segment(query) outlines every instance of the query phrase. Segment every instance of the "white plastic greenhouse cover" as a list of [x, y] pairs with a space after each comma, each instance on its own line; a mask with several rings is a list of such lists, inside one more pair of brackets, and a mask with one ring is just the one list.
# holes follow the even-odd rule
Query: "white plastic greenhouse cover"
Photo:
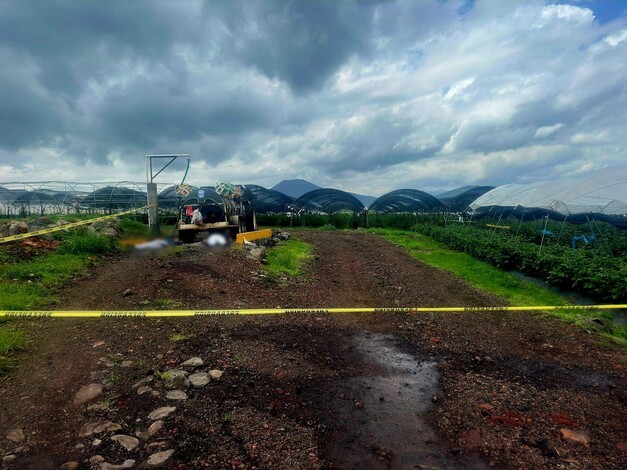
[[567, 215], [591, 213], [602, 213], [608, 215], [627, 215], [627, 167], [621, 166], [614, 166], [594, 173], [587, 177], [579, 179], [566, 179], [548, 182], [527, 184], [510, 184], [498, 187], [475, 200], [470, 206], [473, 211], [482, 208], [487, 209], [497, 206], [505, 207], [534, 208], [551, 210]]

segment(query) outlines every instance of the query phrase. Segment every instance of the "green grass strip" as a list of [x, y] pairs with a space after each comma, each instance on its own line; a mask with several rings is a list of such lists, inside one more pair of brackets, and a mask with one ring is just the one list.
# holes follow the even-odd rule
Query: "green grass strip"
[[534, 283], [522, 280], [489, 264], [480, 261], [465, 253], [454, 251], [424, 235], [413, 232], [391, 229], [381, 229], [375, 228], [367, 231], [378, 235], [409, 252], [415, 258], [429, 265], [451, 272], [465, 280], [478, 289], [498, 295], [512, 305], [521, 306], [530, 305], [564, 305], [566, 308], [546, 313], [591, 330], [590, 318], [603, 318], [611, 330], [603, 334], [627, 346], [627, 328], [611, 324], [612, 316], [611, 312], [597, 311], [587, 314], [574, 310], [568, 310], [569, 301], [566, 297]]
[[[55, 294], [60, 287], [66, 284], [78, 273], [93, 262], [93, 256], [113, 251], [114, 245], [110, 240], [102, 236], [90, 233], [84, 228], [61, 234], [62, 244], [57, 251], [39, 255], [27, 260], [20, 259], [19, 254], [9, 252], [5, 246], [0, 249], [0, 310], [33, 310], [55, 301]], [[14, 329], [10, 322], [0, 323], [0, 376], [16, 363], [11, 356], [16, 351], [22, 348], [26, 341], [24, 333]]]
[[298, 240], [291, 239], [268, 250], [267, 255], [267, 263], [264, 269], [272, 276], [282, 276], [295, 277], [302, 274], [304, 265], [312, 256], [312, 245]]
[[26, 338], [23, 332], [11, 328], [0, 323], [0, 377], [15, 364], [15, 360], [10, 356], [16, 351], [22, 349], [26, 342]]

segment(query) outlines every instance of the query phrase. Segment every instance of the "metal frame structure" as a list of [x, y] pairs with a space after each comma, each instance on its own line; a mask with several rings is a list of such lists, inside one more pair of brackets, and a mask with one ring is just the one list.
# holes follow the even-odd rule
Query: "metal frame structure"
[[[154, 182], [155, 178], [158, 176], [176, 160], [179, 158], [187, 158], [187, 168], [181, 184], [185, 181], [190, 165], [190, 154], [158, 154], [156, 155], [146, 155], [147, 187], [147, 200], [148, 210], [149, 228], [153, 234], [159, 234], [159, 228], [158, 194], [157, 186]], [[162, 159], [170, 159], [156, 174], [153, 174], [153, 160], [159, 160]]]

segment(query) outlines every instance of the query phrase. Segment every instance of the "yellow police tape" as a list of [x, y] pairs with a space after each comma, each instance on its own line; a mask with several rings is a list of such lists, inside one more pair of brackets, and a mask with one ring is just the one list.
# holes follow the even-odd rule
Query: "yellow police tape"
[[297, 308], [291, 309], [274, 308], [264, 309], [227, 309], [205, 310], [155, 310], [133, 311], [67, 310], [47, 311], [0, 311], [0, 317], [32, 317], [55, 318], [136, 318], [191, 317], [230, 315], [266, 315], [289, 314], [328, 314], [351, 313], [394, 313], [449, 312], [493, 312], [516, 311], [584, 310], [594, 310], [627, 309], [627, 304], [609, 304], [605, 305], [579, 305], [557, 306], [506, 306], [484, 307], [421, 307], [367, 308], [319, 308], [301, 309]]
[[4, 238], [0, 237], [0, 244], [24, 239], [60, 231], [84, 225], [89, 225], [97, 221], [111, 219], [134, 213], [147, 207], [147, 206], [140, 208], [100, 217], [62, 225], [26, 233], [5, 237]]

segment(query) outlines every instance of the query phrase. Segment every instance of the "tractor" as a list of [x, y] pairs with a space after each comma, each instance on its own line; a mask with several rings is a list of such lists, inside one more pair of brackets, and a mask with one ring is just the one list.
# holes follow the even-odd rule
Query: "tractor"
[[215, 233], [220, 233], [228, 240], [235, 241], [238, 233], [257, 231], [256, 213], [250, 199], [246, 194], [245, 188], [234, 186], [228, 183], [220, 183], [214, 188], [199, 188], [197, 198], [189, 198], [181, 205], [178, 218], [177, 228], [179, 240], [185, 243], [193, 243], [199, 234], [209, 236]]

